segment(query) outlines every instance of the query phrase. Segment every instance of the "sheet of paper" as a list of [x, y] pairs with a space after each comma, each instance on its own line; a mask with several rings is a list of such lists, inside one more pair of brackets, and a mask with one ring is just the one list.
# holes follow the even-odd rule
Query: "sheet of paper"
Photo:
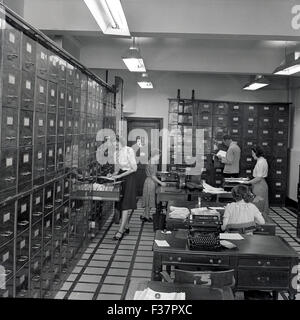
[[220, 233], [220, 240], [243, 240], [244, 238], [238, 233]]
[[208, 207], [209, 209], [216, 210], [223, 210], [226, 208], [224, 207]]
[[220, 149], [216, 155], [222, 157], [226, 157], [226, 151], [221, 150]]
[[157, 246], [162, 247], [169, 247], [170, 246], [166, 240], [155, 240], [155, 244], [156, 242]]
[[226, 240], [221, 240], [220, 243], [222, 246], [227, 248], [230, 249], [236, 248], [237, 246], [231, 242], [230, 242]]

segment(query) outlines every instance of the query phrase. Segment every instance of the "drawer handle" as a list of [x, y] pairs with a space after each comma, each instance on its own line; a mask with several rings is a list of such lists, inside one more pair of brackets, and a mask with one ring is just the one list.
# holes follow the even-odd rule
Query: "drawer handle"
[[42, 212], [36, 212], [32, 214], [33, 216], [38, 217], [42, 215], [44, 213]]
[[61, 203], [62, 201], [62, 199], [56, 199], [55, 202], [57, 203]]
[[57, 105], [55, 104], [49, 104], [50, 107], [57, 107]]
[[30, 222], [25, 220], [17, 223], [19, 224], [17, 225], [22, 226], [27, 226], [29, 223]]
[[55, 229], [57, 230], [59, 230], [63, 227], [59, 226], [56, 226]]
[[31, 171], [26, 172], [20, 174], [23, 176], [26, 176], [31, 175]]
[[9, 136], [11, 137], [6, 137], [6, 140], [15, 140], [17, 138], [14, 136]]
[[69, 197], [70, 195], [71, 194], [67, 193], [63, 195], [66, 197]]
[[25, 64], [26, 67], [34, 66], [36, 64], [33, 62], [26, 61]]
[[258, 261], [258, 265], [261, 265], [263, 263], [260, 261]]
[[8, 54], [7, 56], [8, 60], [12, 60], [19, 57], [18, 56], [17, 54]]
[[212, 263], [214, 262], [213, 259], [210, 259], [209, 262]]
[[36, 282], [40, 281], [40, 276], [37, 275], [37, 276], [32, 277], [32, 279], [35, 283]]
[[269, 265], [271, 264], [270, 261], [267, 261], [266, 264]]
[[37, 171], [44, 171], [46, 169], [42, 168], [38, 168]]
[[43, 102], [39, 102], [40, 105], [45, 105], [45, 103]]
[[0, 236], [4, 237], [8, 237], [12, 235], [14, 233], [11, 231], [3, 231], [5, 232], [1, 232], [0, 235]]
[[21, 256], [18, 258], [18, 262], [26, 262], [24, 261], [28, 260], [28, 256]]
[[218, 264], [221, 264], [222, 262], [222, 260], [220, 258], [218, 261]]
[[10, 177], [8, 177], [4, 179], [5, 181], [10, 182], [16, 180], [16, 178], [12, 176]]
[[23, 136], [23, 139], [31, 139], [33, 137], [31, 136]]
[[23, 99], [23, 101], [28, 102], [32, 102], [34, 100], [30, 99], [26, 98], [27, 99]]
[[7, 95], [7, 99], [8, 98], [14, 99], [19, 97], [16, 95]]
[[177, 260], [180, 261], [183, 259], [180, 257], [178, 257]]
[[50, 209], [53, 208], [53, 205], [46, 205], [45, 207], [46, 209]]
[[37, 250], [42, 246], [39, 244], [35, 244], [32, 248], [36, 250]]

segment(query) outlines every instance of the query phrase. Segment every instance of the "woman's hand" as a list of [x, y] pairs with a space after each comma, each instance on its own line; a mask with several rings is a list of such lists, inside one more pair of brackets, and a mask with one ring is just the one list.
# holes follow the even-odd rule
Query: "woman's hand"
[[159, 184], [163, 187], [166, 187], [168, 185], [164, 182], [162, 182]]

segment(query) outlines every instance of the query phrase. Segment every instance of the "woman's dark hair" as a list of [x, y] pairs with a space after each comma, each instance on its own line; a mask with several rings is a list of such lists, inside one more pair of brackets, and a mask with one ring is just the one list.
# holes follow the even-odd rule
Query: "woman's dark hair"
[[234, 187], [233, 186], [231, 193], [232, 191], [232, 195], [235, 200], [235, 201], [239, 201], [243, 200], [247, 203], [251, 201], [253, 197], [252, 193], [251, 193], [249, 188], [245, 185], [238, 185]]
[[258, 157], [264, 156], [264, 152], [262, 148], [258, 146], [254, 147], [251, 148], [251, 149], [256, 155]]

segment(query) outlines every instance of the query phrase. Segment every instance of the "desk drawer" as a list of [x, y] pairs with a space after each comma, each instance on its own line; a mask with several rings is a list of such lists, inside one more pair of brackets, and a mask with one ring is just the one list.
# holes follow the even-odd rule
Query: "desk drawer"
[[288, 271], [282, 270], [258, 270], [238, 269], [238, 287], [257, 288], [268, 289], [281, 288], [285, 288], [289, 287], [290, 282], [289, 273]]
[[184, 263], [196, 265], [202, 265], [221, 266], [229, 266], [229, 257], [221, 257], [206, 255], [197, 255], [193, 256], [189, 254], [188, 256], [175, 254], [171, 254], [173, 255], [163, 255], [162, 259], [164, 264], [165, 263], [171, 264]]
[[281, 268], [286, 267], [289, 265], [287, 260], [281, 258], [279, 259], [272, 259], [256, 257], [255, 259], [245, 258], [243, 258], [239, 259], [239, 266], [259, 267], [279, 267]]

